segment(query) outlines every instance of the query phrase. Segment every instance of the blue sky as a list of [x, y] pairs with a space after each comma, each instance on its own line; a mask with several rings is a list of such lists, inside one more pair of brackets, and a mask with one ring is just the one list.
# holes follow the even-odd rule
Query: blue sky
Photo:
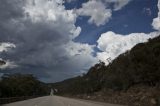
[[[92, 24], [88, 24], [87, 21], [88, 17], [81, 17], [77, 19], [76, 25], [80, 25], [82, 29], [82, 33], [81, 31], [80, 36], [77, 37], [75, 41], [86, 43], [95, 44], [97, 40], [103, 32], [112, 31], [121, 34], [128, 34], [136, 32], [142, 33], [140, 32], [148, 33], [154, 31], [155, 31], [152, 26], [151, 24], [153, 20], [153, 18], [157, 17], [158, 9], [157, 4], [158, 0], [132, 0], [129, 4], [119, 11], [113, 11], [113, 15], [111, 20], [109, 22], [102, 26], [98, 27], [96, 25]], [[145, 10], [146, 8], [150, 9], [151, 13], [151, 15], [149, 15], [149, 11]], [[79, 6], [81, 3], [80, 1], [80, 3]]]
[[127, 50], [129, 50], [138, 43], [145, 42], [150, 38], [154, 38], [160, 34], [160, 11], [159, 13], [160, 5], [160, 1], [156, 0], [25, 0], [21, 1], [17, 0], [1, 0], [0, 3], [0, 60], [6, 61], [6, 64], [0, 66], [0, 76], [6, 73], [13, 74], [11, 73], [33, 74], [41, 80], [45, 82], [53, 82], [62, 81], [62, 80], [86, 73], [90, 67], [97, 63], [99, 60], [104, 61], [107, 65], [108, 63], [106, 59], [110, 58], [113, 60], [119, 55]]

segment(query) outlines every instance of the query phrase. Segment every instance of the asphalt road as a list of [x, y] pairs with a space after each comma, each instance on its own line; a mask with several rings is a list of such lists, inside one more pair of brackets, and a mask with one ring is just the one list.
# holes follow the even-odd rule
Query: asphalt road
[[83, 100], [72, 99], [63, 97], [55, 96], [44, 96], [46, 97], [41, 97], [33, 99], [31, 99], [23, 101], [12, 103], [4, 105], [2, 106], [121, 106], [119, 105], [115, 105], [102, 103], [98, 102]]

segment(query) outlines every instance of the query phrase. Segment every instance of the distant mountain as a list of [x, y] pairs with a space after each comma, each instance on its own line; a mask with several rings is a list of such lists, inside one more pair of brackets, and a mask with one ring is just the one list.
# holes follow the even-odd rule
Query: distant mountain
[[160, 36], [153, 39], [149, 39], [148, 42], [138, 44], [129, 51], [126, 52], [120, 55], [107, 66], [102, 62], [100, 62], [89, 69], [88, 73], [82, 76], [80, 76], [73, 78], [60, 82], [52, 84], [52, 87], [56, 88], [60, 91], [56, 94], [63, 95], [84, 95], [82, 94], [90, 95], [95, 93], [96, 92], [102, 92], [111, 90], [117, 92], [125, 91], [126, 92], [134, 87], [138, 85], [147, 86], [147, 89], [155, 87], [155, 88], [159, 89], [160, 81]]

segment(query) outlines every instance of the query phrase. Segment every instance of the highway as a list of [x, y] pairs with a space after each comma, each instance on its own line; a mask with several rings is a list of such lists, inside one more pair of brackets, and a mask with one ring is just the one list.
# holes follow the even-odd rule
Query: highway
[[18, 102], [10, 103], [11, 104], [1, 105], [4, 106], [121, 106], [119, 105], [115, 105], [103, 103], [91, 101], [86, 100], [74, 99], [62, 97], [56, 96], [44, 96], [46, 97], [41, 97], [27, 100]]

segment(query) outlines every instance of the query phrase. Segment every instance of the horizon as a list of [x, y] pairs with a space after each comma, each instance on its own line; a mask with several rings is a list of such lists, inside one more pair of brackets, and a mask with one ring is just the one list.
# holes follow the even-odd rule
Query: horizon
[[25, 0], [21, 1], [17, 0], [1, 0], [0, 5], [0, 61], [4, 61], [7, 62], [3, 65], [0, 65], [0, 76], [7, 73], [8, 74], [18, 73], [25, 74], [32, 74], [42, 81], [44, 82], [51, 83], [62, 81], [66, 79], [81, 75], [89, 70], [90, 67], [99, 62], [99, 60], [103, 61], [107, 66], [108, 62], [107, 60], [109, 57], [112, 61], [118, 56], [123, 53], [129, 50], [137, 44], [140, 43], [146, 42], [149, 38], [153, 38], [160, 35], [160, 0], [111, 0], [113, 1], [107, 0], [80, 0]]

